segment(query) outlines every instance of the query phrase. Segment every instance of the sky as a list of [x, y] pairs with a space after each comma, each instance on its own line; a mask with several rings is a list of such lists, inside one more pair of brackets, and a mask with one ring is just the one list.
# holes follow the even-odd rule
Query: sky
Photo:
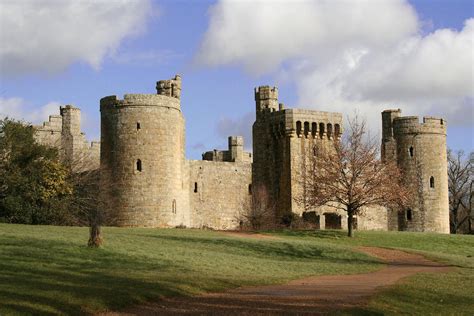
[[89, 140], [100, 139], [99, 99], [109, 95], [122, 96], [126, 93], [155, 93], [156, 81], [171, 78], [176, 74], [181, 74], [183, 81], [181, 105], [186, 122], [186, 154], [189, 159], [201, 159], [202, 151], [226, 148], [228, 135], [243, 135], [246, 149], [251, 150], [251, 126], [255, 118], [254, 88], [261, 85], [279, 86], [279, 101], [290, 107], [341, 112], [346, 119], [355, 113], [366, 119], [373, 135], [380, 135], [382, 109], [401, 108], [404, 115], [439, 116], [448, 121], [448, 146], [455, 150], [474, 151], [474, 0], [318, 0], [219, 0], [211, 1], [131, 0], [83, 1], [61, 0], [0, 0], [0, 117], [7, 116], [39, 124], [51, 114], [59, 114], [59, 105], [72, 104], [82, 109], [82, 128]]

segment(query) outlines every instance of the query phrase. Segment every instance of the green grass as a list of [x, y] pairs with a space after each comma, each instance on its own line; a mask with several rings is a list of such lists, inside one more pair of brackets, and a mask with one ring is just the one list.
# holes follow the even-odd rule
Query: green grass
[[377, 260], [351, 250], [351, 245], [328, 243], [324, 238], [284, 238], [280, 240], [260, 240], [227, 237], [217, 232], [179, 229], [138, 229], [104, 228], [105, 246], [99, 249], [90, 249], [85, 246], [88, 236], [88, 228], [67, 227], [11, 225], [0, 223], [0, 315], [20, 314], [39, 315], [81, 314], [112, 309], [118, 309], [162, 296], [191, 295], [207, 291], [218, 291], [245, 285], [267, 284], [278, 283], [311, 275], [326, 274], [361, 273], [382, 267]]
[[397, 232], [356, 232], [356, 237], [352, 239], [345, 238], [345, 232], [339, 231], [285, 231], [272, 233], [278, 236], [282, 236], [287, 239], [310, 240], [325, 240], [327, 244], [361, 246], [372, 246], [401, 249], [406, 251], [420, 253], [432, 259], [455, 266], [452, 272], [441, 274], [421, 274], [410, 277], [389, 288], [382, 291], [373, 298], [367, 308], [349, 311], [348, 314], [398, 315], [402, 314], [409, 315], [474, 315], [474, 236]]
[[0, 224], [0, 315], [20, 314], [35, 315], [71, 315], [118, 309], [164, 296], [191, 295], [208, 291], [216, 291], [248, 285], [279, 283], [311, 275], [361, 273], [381, 268], [379, 261], [354, 251], [354, 247], [362, 245], [395, 248], [421, 253], [427, 256], [456, 266], [452, 272], [445, 274], [423, 274], [408, 278], [376, 295], [367, 308], [349, 311], [348, 314], [361, 314], [472, 315], [474, 296], [474, 236], [454, 236], [435, 234], [387, 232], [356, 232], [356, 238], [348, 239], [343, 231], [291, 231], [269, 232], [281, 239], [247, 239], [225, 236], [219, 232], [183, 229], [138, 229], [104, 228], [105, 246], [99, 249], [90, 249], [85, 246], [88, 235], [88, 228]]

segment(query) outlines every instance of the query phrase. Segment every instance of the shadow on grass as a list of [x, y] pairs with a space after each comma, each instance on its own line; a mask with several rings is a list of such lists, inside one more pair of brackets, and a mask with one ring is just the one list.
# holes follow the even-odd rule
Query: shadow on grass
[[[117, 310], [130, 305], [137, 304], [164, 296], [176, 296], [189, 295], [203, 289], [228, 288], [241, 285], [231, 278], [220, 278], [213, 275], [200, 276], [199, 269], [191, 270], [194, 266], [182, 264], [169, 258], [141, 256], [133, 251], [117, 253], [107, 249], [90, 249], [73, 242], [69, 242], [53, 239], [42, 239], [31, 237], [19, 237], [3, 235], [0, 240], [0, 314], [57, 315], [61, 314], [74, 315], [85, 314], [100, 310], [112, 309]], [[283, 261], [302, 260], [327, 263], [360, 264], [370, 264], [379, 263], [375, 259], [328, 246], [314, 245], [307, 243], [292, 244], [284, 241], [272, 242], [263, 242], [259, 240], [245, 240], [211, 236], [210, 237], [162, 235], [158, 234], [135, 234], [143, 239], [152, 239], [151, 245], [161, 245], [165, 242], [170, 250], [175, 243], [181, 247], [186, 246], [192, 249], [215, 255], [222, 253], [235, 253], [243, 257], [254, 257], [269, 258]]]
[[381, 262], [378, 259], [356, 252], [331, 246], [326, 246], [310, 244], [300, 244], [297, 246], [284, 241], [280, 241], [244, 240], [239, 238], [225, 237], [218, 237], [208, 238], [184, 236], [163, 236], [144, 235], [141, 237], [149, 238], [153, 238], [184, 243], [192, 243], [215, 248], [220, 247], [228, 253], [240, 252], [253, 257], [266, 258], [271, 258], [279, 260], [319, 260], [327, 262], [336, 263], [365, 264], [376, 264]]
[[[172, 268], [172, 263], [164, 260], [152, 262], [122, 254], [115, 254], [102, 249], [92, 249], [65, 242], [27, 238], [16, 239], [3, 236], [0, 251], [0, 311], [7, 314], [52, 315], [62, 314], [73, 315], [82, 314], [95, 310], [113, 307], [118, 308], [161, 296], [173, 296], [186, 294], [174, 281], [166, 278], [159, 278], [160, 273]], [[150, 271], [156, 271], [153, 278], [146, 277]], [[188, 281], [191, 286], [193, 281]]]

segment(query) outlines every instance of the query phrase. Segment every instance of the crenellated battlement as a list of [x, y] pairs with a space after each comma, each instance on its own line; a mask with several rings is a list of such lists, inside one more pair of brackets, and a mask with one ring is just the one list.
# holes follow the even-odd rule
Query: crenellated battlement
[[181, 76], [179, 75], [174, 75], [176, 76], [172, 79], [166, 80], [162, 80], [158, 81], [156, 85], [157, 93], [159, 95], [164, 95], [166, 96], [175, 98], [180, 99], [181, 89]]
[[260, 86], [255, 88], [255, 101], [272, 99], [277, 100], [278, 98], [278, 88], [276, 87], [264, 86]]
[[177, 109], [180, 110], [180, 100], [177, 98], [170, 98], [169, 96], [158, 94], [125, 94], [122, 100], [115, 95], [103, 97], [100, 101], [100, 105], [101, 111], [112, 108], [116, 108], [132, 106], [159, 106]]
[[405, 117], [397, 117], [393, 119], [393, 131], [394, 135], [409, 134], [439, 134], [446, 135], [447, 129], [447, 125], [445, 120], [441, 118], [431, 117], [424, 117], [421, 123], [418, 116], [407, 116]]
[[256, 108], [257, 115], [260, 115], [260, 113], [272, 112], [276, 111], [283, 110], [283, 105], [280, 106], [278, 102], [278, 88], [274, 87], [266, 86], [262, 86], [255, 88], [254, 93], [255, 94]]

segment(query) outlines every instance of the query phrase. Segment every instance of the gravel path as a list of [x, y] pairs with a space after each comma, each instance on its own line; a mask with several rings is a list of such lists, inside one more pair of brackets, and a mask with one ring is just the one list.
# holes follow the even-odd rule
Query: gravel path
[[159, 301], [139, 306], [135, 306], [121, 312], [110, 312], [102, 315], [112, 316], [125, 315], [290, 315], [314, 315], [331, 313], [348, 308], [363, 307], [374, 293], [382, 288], [393, 284], [403, 278], [418, 273], [443, 273], [449, 271], [450, 267], [428, 260], [420, 255], [407, 253], [402, 251], [371, 247], [359, 247], [360, 251], [379, 258], [386, 262], [386, 266], [380, 270], [370, 273], [350, 275], [320, 276], [291, 281], [287, 284], [267, 286], [245, 287], [220, 293], [211, 293], [193, 297], [184, 297], [166, 298]]

